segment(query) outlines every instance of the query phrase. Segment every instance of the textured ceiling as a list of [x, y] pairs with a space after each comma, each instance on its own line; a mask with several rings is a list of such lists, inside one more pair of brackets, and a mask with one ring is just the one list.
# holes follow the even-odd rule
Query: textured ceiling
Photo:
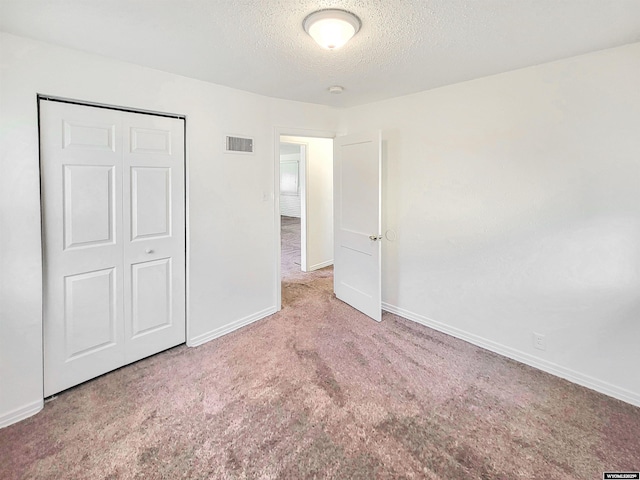
[[[351, 106], [406, 94], [615, 46], [640, 41], [640, 0], [345, 0], [339, 1], [269, 0], [0, 0], [0, 29], [8, 32], [269, 96], [336, 106]], [[324, 51], [302, 30], [302, 19], [316, 9], [331, 7], [351, 10], [362, 19], [362, 29], [342, 50]], [[327, 88], [334, 83], [346, 87], [342, 95], [329, 94]]]

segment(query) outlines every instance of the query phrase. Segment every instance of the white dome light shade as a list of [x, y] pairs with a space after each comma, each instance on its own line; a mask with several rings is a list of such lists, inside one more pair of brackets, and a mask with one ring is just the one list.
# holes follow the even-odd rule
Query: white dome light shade
[[311, 14], [306, 17], [303, 22], [303, 26], [306, 32], [322, 47], [326, 49], [333, 50], [340, 48], [350, 40], [359, 30], [361, 26], [361, 22], [359, 18], [353, 14], [343, 10], [335, 9], [319, 10]]

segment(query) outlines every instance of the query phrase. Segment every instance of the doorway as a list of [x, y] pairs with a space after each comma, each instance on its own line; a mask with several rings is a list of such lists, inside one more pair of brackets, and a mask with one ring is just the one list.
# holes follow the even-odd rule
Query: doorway
[[329, 267], [333, 264], [333, 138], [325, 137], [314, 137], [278, 134], [276, 197], [278, 198], [278, 228], [280, 240], [280, 282], [304, 279], [305, 274]]
[[283, 278], [288, 278], [301, 271], [307, 272], [306, 231], [306, 144], [280, 142], [280, 190], [279, 194], [280, 204], [281, 238], [281, 274]]

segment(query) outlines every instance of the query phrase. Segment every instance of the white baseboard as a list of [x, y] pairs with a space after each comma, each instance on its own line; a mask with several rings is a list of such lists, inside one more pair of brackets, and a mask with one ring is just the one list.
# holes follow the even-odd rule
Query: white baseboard
[[43, 409], [45, 400], [41, 399], [21, 407], [20, 407], [0, 416], [0, 428], [3, 428], [18, 422], [27, 418], [39, 412]]
[[333, 265], [333, 258], [329, 260], [313, 265], [307, 268], [307, 272], [314, 271], [328, 266]]
[[525, 364], [609, 396], [640, 407], [640, 394], [622, 388], [562, 366], [536, 357], [525, 352], [520, 351], [473, 334], [390, 304], [383, 302], [382, 308], [386, 311], [452, 336], [458, 338], [485, 349]]
[[232, 322], [228, 324], [206, 333], [190, 339], [186, 342], [188, 347], [196, 347], [216, 338], [220, 337], [238, 329], [277, 312], [277, 308], [274, 306], [261, 311], [238, 320]]

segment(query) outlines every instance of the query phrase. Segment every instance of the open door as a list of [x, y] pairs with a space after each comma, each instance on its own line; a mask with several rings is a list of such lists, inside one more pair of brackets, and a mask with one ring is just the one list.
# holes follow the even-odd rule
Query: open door
[[381, 139], [381, 131], [338, 137], [334, 140], [334, 290], [337, 297], [377, 321], [381, 321]]

